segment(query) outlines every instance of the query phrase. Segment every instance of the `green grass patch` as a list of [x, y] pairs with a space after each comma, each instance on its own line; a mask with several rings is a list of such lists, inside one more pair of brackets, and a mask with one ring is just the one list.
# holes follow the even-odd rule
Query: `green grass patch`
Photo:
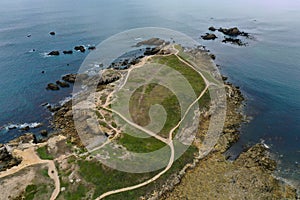
[[[93, 184], [95, 188], [95, 192], [93, 196], [93, 199], [108, 191], [125, 187], [140, 183], [150, 178], [155, 175], [155, 173], [137, 174], [128, 173], [108, 168], [101, 164], [100, 162], [96, 161], [90, 161], [80, 160], [79, 159], [78, 164], [80, 168], [79, 171], [81, 175], [85, 180], [86, 181]], [[120, 198], [123, 199], [125, 198]]]
[[206, 90], [206, 91], [203, 96], [199, 99], [198, 104], [199, 102], [199, 106], [200, 110], [202, 108], [206, 108], [208, 109], [210, 105], [210, 101], [211, 101], [209, 90]]
[[160, 190], [162, 186], [165, 182], [172, 174], [176, 173], [184, 167], [187, 163], [191, 163], [193, 161], [194, 155], [198, 150], [195, 146], [190, 146], [187, 150], [179, 159], [174, 162], [172, 167], [163, 175], [157, 180], [143, 187], [139, 188], [135, 190], [124, 192], [106, 197], [105, 200], [116, 200], [125, 199], [138, 200], [140, 196], [142, 196], [149, 192], [153, 191], [154, 189], [156, 190]]
[[132, 118], [135, 123], [141, 126], [147, 126], [150, 122], [149, 109], [150, 111], [151, 106], [158, 104], [163, 106], [167, 114], [167, 119], [162, 130], [158, 134], [164, 137], [168, 137], [169, 131], [180, 121], [181, 115], [181, 110], [180, 105], [177, 98], [175, 94], [174, 94], [167, 88], [163, 86], [156, 84], [152, 83], [152, 84], [145, 85], [139, 88], [135, 91], [131, 97], [130, 102], [129, 108], [130, 112]]
[[41, 159], [48, 160], [53, 160], [54, 158], [53, 156], [49, 154], [47, 150], [47, 146], [42, 146], [44, 147], [39, 147], [36, 151], [38, 155]]
[[67, 191], [64, 195], [64, 199], [67, 200], [77, 200], [82, 199], [87, 196], [86, 195], [88, 191], [85, 185], [81, 184], [79, 184], [76, 189], [73, 190], [75, 191], [69, 192], [71, 191]]
[[123, 132], [121, 137], [118, 141], [118, 143], [123, 145], [127, 150], [138, 153], [145, 153], [150, 152], [163, 148], [166, 144], [160, 141], [153, 137], [143, 138], [141, 138], [135, 137], [125, 133], [124, 134]]
[[174, 69], [183, 75], [189, 82], [195, 92], [196, 95], [198, 95], [203, 91], [205, 87], [205, 83], [199, 73], [189, 66], [182, 62], [174, 55], [169, 55], [171, 56], [157, 56], [153, 58], [153, 62], [166, 65]]
[[25, 196], [24, 194], [25, 200], [33, 200], [34, 197], [36, 192], [37, 192], [37, 185], [28, 185], [25, 190]]
[[41, 174], [45, 177], [49, 178], [48, 171], [49, 170], [44, 168], [42, 169], [41, 170]]
[[47, 185], [43, 184], [38, 185], [30, 184], [32, 185], [28, 185], [25, 190], [24, 199], [27, 200], [33, 200], [36, 196], [46, 194], [48, 192]]

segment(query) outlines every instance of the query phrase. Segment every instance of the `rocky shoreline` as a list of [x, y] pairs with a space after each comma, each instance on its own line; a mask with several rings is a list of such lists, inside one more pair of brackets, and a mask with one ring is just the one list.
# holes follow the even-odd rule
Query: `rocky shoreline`
[[[244, 98], [239, 88], [226, 81], [227, 77], [222, 77], [225, 82], [227, 98], [227, 114], [223, 133], [219, 139], [212, 152], [206, 157], [201, 159], [196, 155], [192, 163], [187, 164], [182, 170], [175, 174], [171, 175], [167, 181], [155, 191], [151, 191], [139, 199], [149, 199], [153, 200], [160, 199], [199, 199], [200, 197], [206, 199], [227, 199], [231, 197], [234, 199], [297, 199], [296, 190], [290, 186], [277, 180], [271, 173], [276, 169], [276, 162], [270, 158], [268, 150], [264, 144], [257, 144], [244, 151], [235, 161], [231, 162], [224, 154], [232, 145], [237, 142], [240, 136], [239, 132], [241, 125], [245, 120], [245, 116], [243, 112], [243, 106]], [[52, 110], [54, 114], [52, 123], [54, 127], [55, 131], [51, 136], [59, 134], [64, 135], [71, 144], [81, 148], [85, 148], [76, 132], [76, 130], [73, 119], [72, 106], [72, 101], [70, 100], [60, 107]], [[21, 160], [12, 156], [7, 150], [6, 146], [0, 145], [0, 165], [3, 160], [8, 163], [6, 169], [19, 164]], [[69, 74], [62, 78], [63, 82], [55, 82], [52, 89], [57, 90], [57, 88], [65, 86], [66, 82], [74, 83], [76, 78], [77, 74]], [[24, 143], [30, 141], [37, 143], [36, 138], [31, 133], [16, 139], [10, 142], [9, 145]], [[112, 83], [120, 78], [116, 76], [101, 81], [98, 85], [99, 90], [106, 85]], [[203, 115], [201, 121], [201, 126], [207, 127], [209, 123], [209, 115]], [[151, 55], [161, 52], [156, 48], [149, 48], [145, 55]], [[156, 43], [160, 44], [165, 43], [157, 38], [152, 40], [149, 40], [145, 43]], [[205, 130], [198, 132], [197, 137], [201, 137], [205, 134]], [[81, 51], [80, 46], [77, 50]], [[143, 43], [138, 44], [143, 46]]]
[[[272, 174], [276, 168], [276, 161], [272, 160], [267, 147], [262, 143], [257, 144], [244, 150], [235, 161], [231, 162], [224, 154], [233, 144], [237, 142], [240, 136], [239, 131], [241, 124], [245, 122], [245, 116], [243, 112], [244, 98], [239, 88], [225, 81], [227, 96], [227, 116], [225, 122], [223, 133], [211, 153], [207, 156], [201, 159], [196, 156], [192, 163], [187, 164], [181, 171], [171, 176], [164, 185], [158, 189], [147, 194], [140, 198], [149, 200], [168, 199], [172, 200], [191, 199], [297, 199], [297, 192], [295, 188], [283, 182], [276, 179]], [[202, 125], [208, 126], [208, 118], [202, 117]], [[227, 79], [225, 76], [223, 80]]]

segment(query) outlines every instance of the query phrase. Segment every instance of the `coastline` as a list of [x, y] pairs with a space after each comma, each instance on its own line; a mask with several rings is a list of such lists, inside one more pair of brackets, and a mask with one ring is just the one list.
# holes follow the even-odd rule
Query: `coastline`
[[[173, 179], [167, 181], [160, 191], [152, 191], [151, 194], [148, 194], [143, 198], [148, 199], [169, 199], [176, 198], [181, 199], [180, 192], [180, 182], [188, 181], [194, 176], [193, 173], [196, 173], [195, 168], [199, 168], [200, 163], [220, 160], [216, 162], [231, 163], [224, 157], [223, 153], [230, 148], [230, 146], [238, 140], [239, 136], [239, 129], [244, 119], [244, 113], [241, 112], [244, 99], [239, 89], [231, 84], [230, 83], [226, 83], [228, 97], [229, 103], [232, 107], [227, 114], [230, 118], [225, 126], [224, 134], [221, 137], [213, 152], [203, 159], [200, 160], [196, 158], [193, 160], [193, 164], [188, 164], [176, 175], [172, 175]], [[76, 133], [74, 125], [71, 107], [73, 106], [71, 100], [64, 103], [61, 108], [54, 112], [54, 116], [53, 123], [55, 127], [55, 132], [48, 138], [46, 142], [50, 139], [58, 135], [63, 135], [68, 138], [66, 140], [71, 142], [71, 144], [83, 149], [83, 147]], [[249, 168], [248, 163], [252, 164], [253, 159], [252, 157], [258, 152], [262, 154], [256, 162], [267, 161], [263, 167], [255, 165], [250, 167], [261, 170], [269, 176], [272, 177], [271, 173], [275, 167], [274, 161], [269, 160], [269, 155], [265, 155], [267, 149], [261, 144], [257, 144], [252, 147], [240, 155], [245, 157], [240, 160], [238, 166]], [[296, 192], [288, 187], [286, 188], [292, 192], [290, 193]], [[248, 153], [253, 151], [254, 151], [254, 154]], [[190, 179], [185, 177], [190, 176]], [[231, 103], [230, 100], [234, 99]], [[292, 193], [287, 195], [293, 195]]]

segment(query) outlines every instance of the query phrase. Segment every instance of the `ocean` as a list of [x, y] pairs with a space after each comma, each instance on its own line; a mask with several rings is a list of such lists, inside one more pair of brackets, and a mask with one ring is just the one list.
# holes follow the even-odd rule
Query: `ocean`
[[[6, 142], [25, 132], [15, 129], [10, 131], [3, 128], [9, 126], [31, 125], [33, 127], [38, 123], [43, 123], [43, 127], [29, 130], [35, 132], [47, 128], [51, 113], [42, 105], [46, 102], [54, 105], [71, 94], [73, 88], [68, 88], [57, 91], [45, 91], [46, 84], [61, 79], [62, 74], [75, 73], [88, 53], [75, 52], [71, 55], [45, 56], [51, 50], [70, 50], [77, 45], [96, 45], [108, 37], [128, 29], [146, 27], [161, 27], [173, 29], [184, 33], [198, 41], [214, 53], [217, 57], [215, 62], [220, 65], [220, 69], [223, 74], [229, 77], [229, 81], [240, 87], [246, 97], [246, 113], [253, 119], [247, 124], [243, 125], [241, 132], [241, 139], [228, 152], [234, 156], [238, 154], [246, 146], [259, 142], [263, 140], [269, 147], [279, 163], [277, 174], [299, 185], [300, 179], [300, 47], [300, 0], [274, 1], [269, 0], [261, 1], [247, 1], [237, 0], [227, 1], [207, 0], [201, 1], [193, 0], [153, 1], [123, 0], [106, 1], [102, 0], [75, 1], [67, 0], [54, 0], [50, 1], [42, 0], [1, 0], [0, 5], [0, 126], [0, 143]], [[223, 36], [217, 32], [219, 38], [213, 41], [204, 41], [200, 39], [200, 35], [205, 34], [210, 26], [221, 27], [238, 27], [242, 30], [251, 34], [254, 38], [245, 40], [248, 44], [245, 48], [221, 42]], [[50, 31], [56, 31], [56, 36], [48, 35]]]

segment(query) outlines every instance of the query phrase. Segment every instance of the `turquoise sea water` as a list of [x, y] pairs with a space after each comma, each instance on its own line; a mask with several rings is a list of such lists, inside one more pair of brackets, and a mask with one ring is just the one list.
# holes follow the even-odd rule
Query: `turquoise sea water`
[[[291, 179], [300, 181], [300, 156], [300, 9], [300, 0], [276, 1], [244, 1], [240, 0], [226, 1], [209, 0], [161, 1], [157, 0], [149, 1], [130, 0], [126, 1], [116, 0], [112, 1], [96, 0], [85, 1], [57, 0], [48, 1], [44, 0], [18, 0], [14, 1], [2, 0], [0, 6], [0, 126], [4, 126], [10, 123], [17, 124], [40, 122], [46, 123], [52, 115], [41, 106], [44, 102], [55, 103], [71, 94], [72, 88], [64, 89], [54, 92], [44, 90], [47, 83], [59, 80], [62, 75], [67, 73], [76, 72], [88, 52], [84, 53], [76, 52], [72, 55], [62, 55], [58, 57], [46, 57], [45, 53], [54, 50], [68, 50], [79, 44], [88, 45], [95, 45], [112, 35], [131, 28], [148, 27], [164, 27], [183, 32], [201, 43], [217, 55], [216, 63], [221, 65], [221, 72], [229, 77], [230, 81], [241, 87], [247, 98], [247, 113], [254, 119], [242, 128], [240, 141], [230, 150], [230, 154], [238, 154], [244, 145], [256, 143], [263, 139], [279, 160], [280, 175]], [[221, 38], [214, 41], [205, 41], [198, 39], [200, 35], [208, 32], [207, 28], [212, 25], [218, 27], [229, 27], [236, 26], [254, 36], [255, 40], [246, 40], [250, 44], [246, 47], [239, 47], [221, 43]], [[23, 133], [19, 131], [1, 131], [0, 136], [0, 142], [5, 142]], [[56, 36], [49, 36], [50, 31], [56, 31]], [[45, 70], [45, 74], [40, 73]]]

